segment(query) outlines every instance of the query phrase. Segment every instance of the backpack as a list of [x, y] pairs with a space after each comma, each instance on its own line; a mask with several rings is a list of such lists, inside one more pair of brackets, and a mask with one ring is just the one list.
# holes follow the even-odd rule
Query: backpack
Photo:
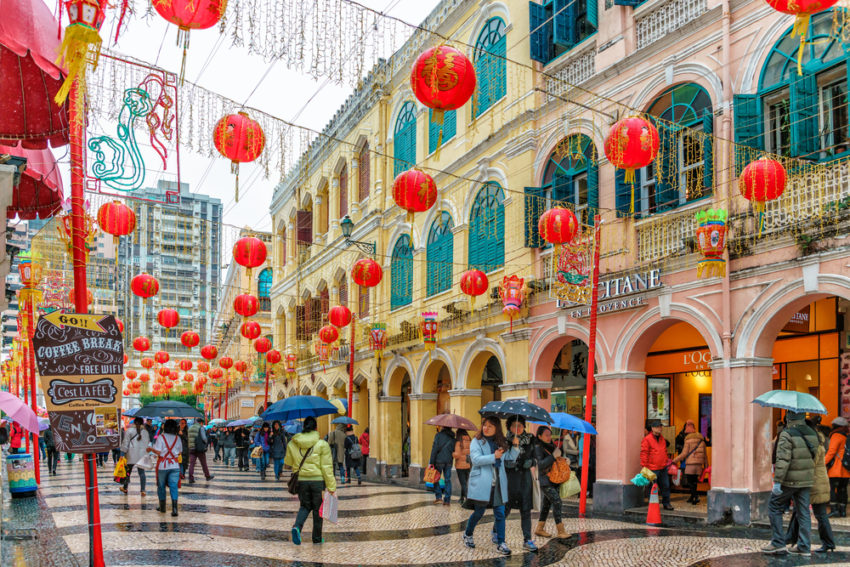
[[203, 438], [203, 425], [197, 431], [194, 443], [194, 452], [202, 453], [207, 451], [208, 445], [207, 441]]
[[349, 456], [353, 459], [358, 459], [362, 458], [362, 448], [359, 442], [355, 441], [349, 451]]
[[563, 457], [557, 457], [550, 470], [547, 474], [549, 481], [554, 484], [562, 484], [570, 479], [570, 468], [567, 459]]

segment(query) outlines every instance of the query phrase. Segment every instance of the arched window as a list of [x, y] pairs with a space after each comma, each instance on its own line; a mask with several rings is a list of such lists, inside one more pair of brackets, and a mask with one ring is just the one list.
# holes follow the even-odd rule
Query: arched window
[[843, 30], [833, 30], [833, 11], [826, 11], [812, 15], [808, 29], [801, 64], [802, 76], [798, 72], [799, 37], [793, 35], [790, 27], [771, 50], [762, 69], [757, 93], [752, 95], [734, 95], [735, 142], [754, 148], [736, 148], [736, 166], [739, 173], [743, 166], [761, 156], [759, 150], [816, 161], [833, 159], [850, 151], [850, 131], [848, 127], [848, 88], [847, 55], [840, 40]]
[[341, 219], [348, 214], [348, 179], [347, 166], [343, 165], [338, 175], [339, 205], [339, 218]]
[[568, 136], [559, 142], [548, 159], [544, 174], [543, 184], [549, 205], [565, 206], [573, 209], [581, 223], [591, 224], [598, 209], [598, 169], [596, 149], [589, 137], [582, 134]]
[[433, 110], [429, 110], [429, 154], [435, 152], [438, 146], [452, 139], [456, 134], [456, 117], [457, 111], [453, 110], [445, 111], [443, 117], [443, 123], [439, 124], [433, 120]]
[[416, 124], [415, 107], [413, 103], [408, 100], [401, 108], [397, 117], [394, 129], [394, 177], [404, 171], [413, 167], [416, 163]]
[[392, 252], [390, 269], [391, 273], [391, 309], [395, 309], [402, 306], [409, 305], [412, 301], [412, 292], [413, 252], [411, 240], [409, 235], [405, 234], [400, 237], [397, 241]]
[[474, 62], [478, 84], [477, 89], [473, 102], [473, 119], [483, 113], [506, 94], [506, 38], [505, 34], [506, 26], [501, 18], [496, 17], [487, 21], [479, 35], [475, 49]]
[[261, 311], [270, 311], [271, 307], [270, 298], [270, 290], [272, 286], [273, 279], [272, 270], [271, 268], [265, 268], [260, 273], [258, 277], [258, 292], [259, 306]]
[[504, 194], [502, 189], [496, 182], [488, 182], [479, 191], [471, 208], [469, 227], [469, 269], [479, 269], [487, 273], [504, 265]]
[[427, 243], [427, 294], [431, 296], [451, 288], [452, 282], [453, 250], [453, 235], [452, 230], [454, 226], [451, 216], [448, 212], [442, 211], [434, 221], [429, 232]]

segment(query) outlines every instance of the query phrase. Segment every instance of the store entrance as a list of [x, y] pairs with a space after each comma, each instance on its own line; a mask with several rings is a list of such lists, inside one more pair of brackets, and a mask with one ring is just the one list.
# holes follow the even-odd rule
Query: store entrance
[[[581, 339], [574, 339], [563, 346], [555, 360], [552, 368], [551, 411], [567, 413], [583, 419], [585, 418], [588, 360], [588, 347]], [[594, 402], [593, 415], [593, 420], [595, 423], [595, 404]]]
[[500, 363], [495, 356], [490, 356], [484, 367], [481, 382], [481, 400], [482, 406], [492, 401], [501, 401], [501, 389], [500, 387], [503, 383], [503, 375]]
[[409, 473], [409, 469], [411, 453], [410, 414], [410, 400], [411, 384], [409, 376], [405, 373], [401, 388], [401, 423], [402, 457], [401, 477], [407, 477]]

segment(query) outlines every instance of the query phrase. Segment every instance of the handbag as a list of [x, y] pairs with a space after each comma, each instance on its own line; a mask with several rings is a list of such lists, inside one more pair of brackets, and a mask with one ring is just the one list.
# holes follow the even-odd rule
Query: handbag
[[562, 484], [568, 481], [572, 477], [568, 459], [558, 456], [547, 474], [547, 476], [552, 484]]
[[263, 456], [264, 452], [262, 447], [257, 445], [251, 453], [250, 457], [253, 458], [260, 458]]
[[287, 488], [289, 493], [294, 495], [299, 493], [299, 481], [298, 479], [301, 468], [309, 455], [312, 452], [313, 448], [312, 446], [302, 458], [297, 471], [294, 470], [287, 483]]
[[441, 475], [440, 474], [433, 465], [429, 465], [424, 474], [424, 481], [427, 487], [432, 488], [439, 480]]
[[151, 470], [155, 468], [157, 460], [153, 453], [146, 453], [135, 465], [135, 467], [147, 470]]
[[326, 492], [323, 497], [323, 501], [320, 507], [320, 516], [325, 519], [335, 524], [338, 523], [338, 499], [334, 493]]
[[559, 488], [559, 494], [562, 499], [569, 498], [580, 493], [581, 491], [581, 486], [579, 481], [577, 475], [571, 475], [568, 481], [563, 483]]

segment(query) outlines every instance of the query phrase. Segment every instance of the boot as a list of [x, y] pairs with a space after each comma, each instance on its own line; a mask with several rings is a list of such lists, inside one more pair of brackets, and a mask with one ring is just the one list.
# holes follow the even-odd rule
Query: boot
[[548, 538], [552, 537], [551, 534], [545, 531], [545, 522], [538, 522], [535, 529], [534, 534], [538, 536]]
[[177, 500], [172, 500], [172, 511], [171, 516], [173, 517], [177, 517], [178, 515], [178, 505]]
[[265, 480], [266, 478], [266, 472], [263, 468], [263, 470], [261, 470], [261, 480]]
[[840, 517], [842, 517], [842, 518], [846, 517], [846, 509], [847, 505], [842, 503], [838, 505]]
[[159, 507], [158, 505], [157, 511], [164, 513], [166, 512], [166, 501], [164, 500], [159, 500]]
[[557, 525], [556, 523], [557, 533], [557, 538], [561, 539], [565, 539], [571, 537], [571, 534], [567, 532], [565, 528], [562, 523], [558, 523]]

